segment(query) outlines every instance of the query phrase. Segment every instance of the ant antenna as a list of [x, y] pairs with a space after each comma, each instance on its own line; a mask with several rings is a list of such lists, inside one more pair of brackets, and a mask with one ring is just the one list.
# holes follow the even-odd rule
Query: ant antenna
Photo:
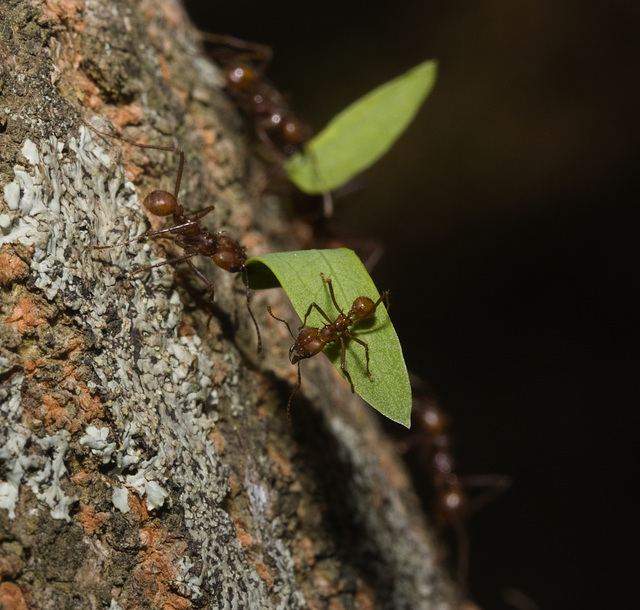
[[[301, 380], [300, 365], [298, 360], [297, 365], [297, 383], [295, 387], [291, 393], [287, 405], [287, 417], [291, 420], [291, 411], [290, 409], [293, 397], [301, 385]], [[267, 308], [268, 313], [276, 320], [286, 325], [287, 329], [294, 340], [296, 339], [287, 321], [274, 315], [272, 311], [270, 305]]]

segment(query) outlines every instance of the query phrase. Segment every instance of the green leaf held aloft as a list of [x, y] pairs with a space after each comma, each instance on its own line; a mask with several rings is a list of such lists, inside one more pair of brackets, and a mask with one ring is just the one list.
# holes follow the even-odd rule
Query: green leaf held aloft
[[328, 125], [307, 144], [304, 151], [291, 157], [285, 166], [289, 178], [304, 192], [314, 194], [330, 191], [344, 184], [382, 157], [411, 122], [423, 102], [432, 89], [437, 73], [436, 61], [427, 61], [377, 88], [355, 102], [332, 119]]
[[[283, 286], [301, 320], [312, 302], [317, 303], [333, 322], [339, 315], [331, 299], [328, 285], [323, 282], [319, 274], [331, 279], [338, 304], [346, 314], [358, 296], [367, 296], [376, 301], [380, 295], [364, 266], [353, 251], [343, 248], [328, 250], [310, 250], [268, 254], [252, 258], [246, 262], [251, 288], [260, 289]], [[366, 357], [364, 347], [346, 337], [346, 369], [350, 373], [356, 392], [373, 407], [389, 418], [410, 428], [411, 404], [411, 390], [407, 371], [399, 341], [384, 305], [380, 303], [372, 320], [364, 320], [350, 329], [354, 335], [369, 345], [370, 369], [375, 381], [370, 380], [366, 372]], [[327, 346], [323, 351], [340, 372], [341, 347], [338, 341]], [[320, 327], [327, 323], [314, 308], [307, 321], [307, 327]], [[291, 328], [295, 335], [298, 324], [290, 319]], [[274, 314], [283, 317], [278, 311]]]

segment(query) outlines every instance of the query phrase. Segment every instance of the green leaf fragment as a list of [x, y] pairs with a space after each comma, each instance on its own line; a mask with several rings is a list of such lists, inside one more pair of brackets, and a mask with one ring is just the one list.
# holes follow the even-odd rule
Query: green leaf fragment
[[382, 85], [361, 98], [334, 117], [327, 126], [308, 143], [304, 151], [291, 157], [285, 166], [288, 176], [301, 190], [310, 194], [317, 194], [335, 189], [344, 184], [382, 157], [408, 126], [431, 90], [436, 79], [437, 65], [436, 61], [425, 61], [402, 75]]
[[[357, 296], [367, 296], [376, 301], [380, 295], [372, 280], [357, 255], [351, 250], [343, 248], [328, 250], [312, 250], [267, 254], [249, 259], [246, 263], [251, 289], [282, 286], [302, 320], [311, 302], [316, 302], [333, 322], [338, 316], [327, 285], [323, 284], [320, 273], [331, 279], [338, 304], [346, 314]], [[350, 373], [356, 393], [385, 416], [405, 426], [410, 428], [411, 404], [411, 389], [400, 343], [385, 307], [381, 304], [377, 309], [373, 320], [365, 320], [350, 329], [354, 335], [368, 344], [370, 356], [370, 370], [376, 381], [371, 382], [366, 372], [366, 357], [364, 347], [346, 338], [346, 369]], [[327, 346], [324, 352], [336, 368], [340, 372], [341, 347], [338, 341]], [[320, 327], [327, 323], [314, 308], [307, 321], [307, 327]], [[292, 319], [289, 323], [292, 330], [296, 334], [297, 326]]]

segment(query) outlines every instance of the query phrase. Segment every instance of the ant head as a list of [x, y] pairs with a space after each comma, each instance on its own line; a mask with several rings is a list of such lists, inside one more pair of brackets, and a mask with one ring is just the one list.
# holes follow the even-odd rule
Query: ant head
[[216, 250], [212, 257], [217, 266], [227, 271], [234, 273], [242, 271], [245, 267], [245, 262], [247, 258], [244, 248], [236, 241], [218, 233], [215, 237], [216, 245]]
[[308, 130], [303, 125], [296, 117], [291, 115], [283, 118], [281, 126], [281, 134], [285, 144], [296, 150], [302, 149], [305, 143], [309, 138]]
[[173, 214], [178, 207], [177, 201], [174, 195], [168, 192], [160, 190], [156, 190], [146, 196], [143, 202], [144, 207], [156, 216], [167, 216]]
[[322, 351], [328, 342], [321, 337], [319, 328], [302, 328], [299, 333], [294, 343], [290, 348], [289, 357], [292, 364], [296, 364], [298, 361], [312, 357]]
[[251, 88], [255, 85], [257, 79], [255, 71], [246, 66], [240, 65], [235, 65], [225, 69], [225, 79], [229, 87], [235, 91], [245, 91]]

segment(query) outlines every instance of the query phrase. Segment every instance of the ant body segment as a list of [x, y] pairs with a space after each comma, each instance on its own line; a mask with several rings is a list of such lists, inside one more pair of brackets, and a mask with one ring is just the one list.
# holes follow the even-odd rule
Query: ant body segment
[[215, 295], [214, 285], [191, 261], [192, 257], [199, 255], [211, 258], [217, 266], [231, 273], [243, 273], [246, 285], [246, 300], [247, 308], [256, 330], [258, 341], [258, 352], [261, 352], [262, 343], [260, 331], [251, 307], [248, 274], [245, 264], [247, 258], [245, 250], [237, 241], [225, 236], [223, 232], [212, 233], [206, 228], [201, 226], [199, 221], [213, 210], [215, 206], [209, 206], [194, 213], [192, 218], [188, 218], [183, 207], [177, 200], [184, 166], [184, 151], [178, 148], [143, 144], [98, 130], [90, 125], [85, 124], [93, 131], [102, 136], [116, 139], [140, 148], [178, 153], [180, 157], [178, 172], [173, 193], [161, 190], [155, 190], [148, 194], [143, 201], [143, 205], [152, 215], [173, 217], [174, 226], [158, 230], [150, 230], [139, 236], [121, 243], [107, 246], [94, 246], [94, 249], [103, 250], [126, 245], [148, 237], [154, 237], [160, 235], [172, 235], [175, 243], [184, 250], [184, 254], [132, 272], [130, 276], [159, 267], [184, 261], [208, 288], [212, 304]]
[[[369, 370], [369, 347], [366, 342], [354, 336], [349, 329], [363, 320], [373, 317], [377, 308], [384, 299], [388, 302], [389, 291], [384, 291], [377, 301], [365, 296], [358, 296], [354, 301], [349, 311], [345, 313], [337, 303], [331, 279], [320, 274], [324, 284], [328, 285], [332, 302], [339, 314], [334, 322], [316, 302], [311, 303], [298, 330], [298, 337], [294, 335], [287, 321], [274, 315], [270, 307], [267, 308], [270, 315], [275, 319], [285, 324], [294, 341], [289, 350], [290, 363], [298, 365], [297, 382], [290, 396], [287, 405], [287, 413], [290, 414], [290, 408], [293, 397], [301, 385], [300, 360], [312, 357], [321, 352], [328, 344], [339, 341], [341, 345], [341, 369], [351, 388], [352, 393], [356, 392], [350, 375], [345, 366], [346, 349], [345, 337], [354, 341], [364, 347], [366, 356], [366, 372], [371, 382], [375, 381]], [[327, 322], [323, 327], [306, 327], [307, 320], [314, 307]]]
[[[460, 476], [456, 471], [456, 465], [453, 453], [449, 418], [433, 397], [425, 389], [425, 383], [413, 375], [411, 380], [414, 391], [412, 419], [416, 432], [411, 435], [401, 445], [406, 453], [414, 447], [416, 451], [415, 465], [428, 471], [433, 484], [436, 519], [443, 525], [451, 527], [456, 537], [458, 546], [457, 556], [458, 580], [462, 598], [466, 597], [469, 556], [469, 539], [464, 522], [474, 513], [507, 489], [511, 484], [511, 477], [502, 475], [486, 475]], [[485, 491], [472, 498], [465, 490], [471, 487], [485, 488]]]

